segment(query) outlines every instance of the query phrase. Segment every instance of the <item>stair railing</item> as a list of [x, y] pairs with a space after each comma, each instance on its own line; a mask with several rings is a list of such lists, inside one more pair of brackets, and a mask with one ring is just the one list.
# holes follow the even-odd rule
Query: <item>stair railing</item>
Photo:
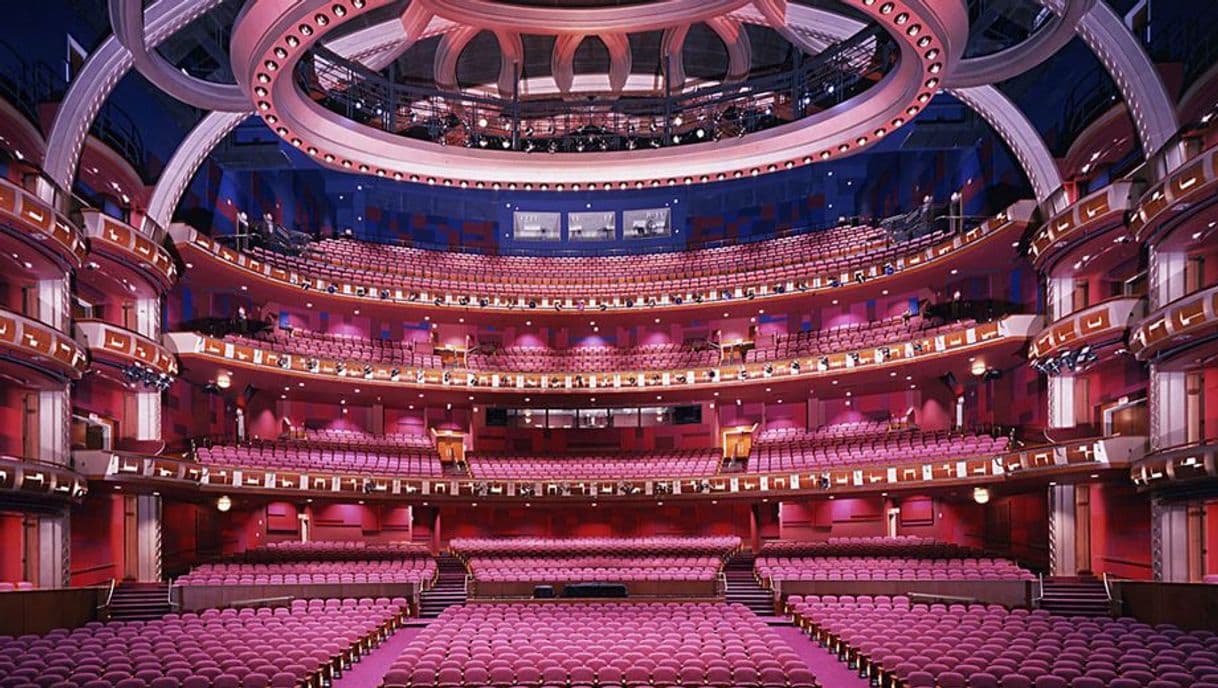
[[1040, 608], [1044, 595], [1044, 577], [1043, 573], [1037, 573], [1037, 591], [1032, 600], [1032, 608]]
[[107, 586], [107, 592], [104, 601], [96, 607], [99, 614], [103, 612], [108, 613], [111, 605], [113, 596], [117, 582], [115, 578], [111, 578]]
[[1102, 575], [1102, 579], [1107, 599], [1109, 612], [1118, 615], [1122, 612], [1122, 601], [1114, 599], [1111, 581], [1116, 578], [1105, 571]]
[[728, 588], [728, 584], [725, 571], [719, 571], [717, 578], [717, 587], [716, 596], [725, 596]]
[[467, 573], [463, 579], [463, 592], [467, 600], [471, 594], [471, 590], [475, 589], [475, 583], [473, 574]]
[[174, 593], [175, 586], [171, 583], [167, 588], [167, 603], [171, 611], [177, 611], [181, 607], [180, 603], [175, 600]]

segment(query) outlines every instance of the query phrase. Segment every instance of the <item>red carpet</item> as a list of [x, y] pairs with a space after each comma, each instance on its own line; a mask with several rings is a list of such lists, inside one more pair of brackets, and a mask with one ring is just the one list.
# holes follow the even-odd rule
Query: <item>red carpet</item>
[[868, 682], [860, 677], [832, 654], [822, 648], [807, 636], [802, 634], [796, 626], [779, 626], [775, 628], [778, 633], [804, 660], [815, 675], [819, 684], [824, 688], [869, 688]]
[[409, 642], [423, 629], [419, 626], [401, 628], [380, 646], [375, 649], [333, 683], [333, 688], [375, 688], [380, 685], [385, 674]]

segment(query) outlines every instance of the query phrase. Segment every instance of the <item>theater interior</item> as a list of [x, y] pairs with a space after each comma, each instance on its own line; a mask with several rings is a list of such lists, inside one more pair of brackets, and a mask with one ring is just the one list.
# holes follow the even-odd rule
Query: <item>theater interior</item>
[[9, 8], [0, 29], [0, 688], [1218, 688], [1218, 3], [1157, 0], [51, 0]]

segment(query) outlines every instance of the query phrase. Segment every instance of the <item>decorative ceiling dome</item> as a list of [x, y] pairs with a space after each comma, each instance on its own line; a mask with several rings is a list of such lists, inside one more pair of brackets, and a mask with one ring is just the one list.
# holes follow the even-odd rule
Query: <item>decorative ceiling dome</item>
[[[385, 0], [315, 1], [285, 6], [253, 5], [239, 18], [232, 40], [234, 73], [271, 129], [327, 166], [400, 179], [435, 184], [521, 189], [634, 188], [707, 182], [777, 171], [858, 151], [903, 125], [930, 100], [964, 48], [968, 33], [967, 13], [961, 3], [856, 0], [830, 10], [772, 0], [660, 0], [645, 2], [562, 4], [489, 0], [412, 0], [395, 20], [397, 61], [379, 72], [358, 62], [361, 54], [383, 49], [388, 33], [360, 16], [381, 17], [401, 6]], [[685, 56], [690, 51], [700, 55], [718, 52], [718, 59], [690, 61], [711, 67], [688, 73]], [[419, 69], [430, 62], [430, 76]]]

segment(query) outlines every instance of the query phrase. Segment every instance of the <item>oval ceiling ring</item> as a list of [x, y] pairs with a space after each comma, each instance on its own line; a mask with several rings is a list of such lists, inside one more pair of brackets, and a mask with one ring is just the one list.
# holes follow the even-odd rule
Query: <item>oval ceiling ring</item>
[[938, 0], [852, 0], [848, 4], [878, 22], [895, 40], [901, 55], [896, 67], [863, 93], [823, 112], [737, 139], [632, 152], [628, 151], [544, 154], [449, 147], [403, 137], [350, 121], [312, 101], [301, 91], [294, 77], [297, 62], [325, 33], [363, 13], [391, 4], [392, 0], [307, 0], [289, 6], [278, 3], [252, 3], [238, 20], [232, 39], [233, 68], [265, 122], [282, 138], [330, 168], [431, 184], [554, 190], [580, 185], [589, 188], [637, 188], [716, 181], [756, 175], [850, 154], [870, 146], [920, 112], [958, 61], [968, 37], [967, 13], [962, 2]]

